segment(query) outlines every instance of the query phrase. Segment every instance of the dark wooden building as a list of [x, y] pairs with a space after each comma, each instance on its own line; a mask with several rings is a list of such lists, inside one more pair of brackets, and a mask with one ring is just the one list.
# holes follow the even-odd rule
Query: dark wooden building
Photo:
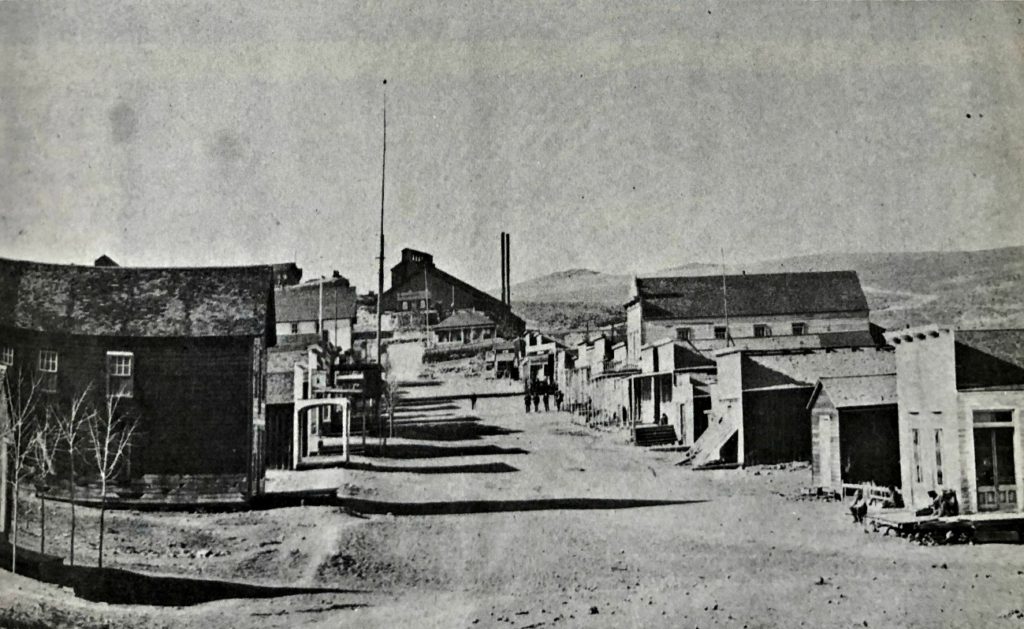
[[404, 248], [401, 261], [391, 269], [391, 288], [383, 294], [382, 305], [385, 311], [393, 314], [397, 327], [423, 327], [436, 325], [459, 310], [474, 310], [485, 314], [495, 323], [497, 336], [508, 339], [518, 338], [525, 330], [525, 322], [513, 313], [509, 305], [485, 292], [470, 285], [435, 266], [432, 254]]
[[105, 396], [117, 397], [119, 410], [136, 418], [138, 423], [122, 478], [118, 479], [118, 496], [144, 502], [188, 503], [245, 501], [263, 491], [263, 452], [267, 348], [275, 343], [273, 272], [269, 266], [206, 268], [137, 268], [58, 265], [0, 259], [0, 361], [8, 365], [9, 374], [28, 376], [41, 381], [48, 405], [61, 405], [88, 387], [100, 404]]

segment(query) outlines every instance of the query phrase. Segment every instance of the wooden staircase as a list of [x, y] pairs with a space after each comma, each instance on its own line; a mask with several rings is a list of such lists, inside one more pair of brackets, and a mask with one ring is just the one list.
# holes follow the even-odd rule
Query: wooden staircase
[[738, 430], [736, 423], [721, 417], [709, 423], [708, 427], [696, 441], [680, 464], [690, 463], [695, 468], [708, 466], [719, 461], [721, 457], [721, 449]]
[[634, 442], [637, 446], [646, 447], [675, 444], [677, 440], [674, 428], [670, 425], [639, 425], [634, 428]]

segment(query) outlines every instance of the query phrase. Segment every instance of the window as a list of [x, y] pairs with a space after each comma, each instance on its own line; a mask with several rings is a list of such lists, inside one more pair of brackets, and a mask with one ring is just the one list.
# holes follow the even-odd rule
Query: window
[[426, 305], [426, 304], [425, 300], [420, 300], [419, 303], [419, 309], [425, 309]]
[[109, 397], [120, 397], [129, 398], [133, 397], [134, 356], [131, 352], [111, 351], [106, 353], [107, 371], [107, 389]]
[[38, 356], [37, 370], [40, 376], [40, 390], [47, 392], [55, 392], [57, 388], [58, 360], [58, 352], [51, 350], [40, 350]]
[[728, 335], [728, 328], [725, 326], [715, 326], [714, 331], [714, 335], [715, 339], [722, 340], [727, 339]]
[[1013, 411], [1007, 410], [983, 410], [973, 412], [973, 420], [975, 424], [1000, 423], [1012, 423]]
[[290, 325], [290, 334], [295, 335], [299, 333], [299, 323], [297, 322], [291, 322]]
[[408, 310], [409, 308], [409, 302], [407, 301], [402, 301], [402, 310]]
[[771, 337], [772, 333], [771, 329], [768, 325], [764, 324], [754, 324], [754, 338], [764, 338]]
[[807, 332], [807, 324], [802, 322], [792, 323], [792, 334], [795, 336], [804, 336]]
[[4, 347], [0, 349], [0, 364], [11, 366], [14, 364], [14, 347]]
[[923, 482], [921, 465], [919, 433], [919, 429], [912, 429], [913, 461], [914, 461], [915, 477], [917, 483]]
[[942, 463], [942, 429], [935, 429], [935, 453], [936, 475], [936, 484], [941, 487], [944, 483], [944, 479]]
[[684, 341], [692, 341], [693, 332], [692, 328], [686, 327], [682, 327], [676, 329], [677, 340]]

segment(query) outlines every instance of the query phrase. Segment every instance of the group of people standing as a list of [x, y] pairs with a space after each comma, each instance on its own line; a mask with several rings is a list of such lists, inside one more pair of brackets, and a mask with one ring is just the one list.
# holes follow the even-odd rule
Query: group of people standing
[[527, 383], [524, 392], [524, 402], [525, 410], [528, 414], [531, 409], [531, 402], [534, 412], [540, 412], [541, 402], [545, 412], [550, 411], [550, 400], [553, 396], [556, 409], [560, 412], [564, 397], [563, 394], [554, 384], [543, 381], [531, 381]]

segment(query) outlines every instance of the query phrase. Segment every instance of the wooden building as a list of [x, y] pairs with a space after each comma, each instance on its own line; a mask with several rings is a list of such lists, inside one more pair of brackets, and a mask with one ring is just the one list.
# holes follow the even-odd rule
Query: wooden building
[[340, 351], [347, 352], [353, 348], [353, 331], [357, 317], [356, 292], [347, 279], [335, 272], [333, 277], [279, 287], [275, 291], [275, 313], [277, 338], [284, 339], [295, 336], [314, 335], [324, 335], [328, 342]]
[[70, 266], [0, 259], [0, 361], [7, 365], [9, 376], [38, 379], [48, 405], [62, 405], [88, 388], [95, 393], [98, 405], [106, 397], [117, 397], [119, 411], [135, 418], [138, 424], [115, 495], [149, 503], [243, 502], [262, 492], [265, 390], [267, 348], [275, 343], [273, 272], [270, 266], [207, 268], [142, 268]]
[[459, 310], [474, 310], [487, 315], [493, 323], [498, 337], [512, 339], [519, 337], [525, 330], [525, 322], [513, 313], [509, 305], [481, 290], [476, 288], [435, 266], [432, 254], [404, 248], [400, 262], [391, 269], [391, 287], [384, 293], [382, 301], [383, 309], [393, 315], [396, 329], [412, 327], [428, 330]]
[[866, 346], [881, 344], [880, 332], [873, 329], [868, 319], [869, 309], [857, 275], [851, 271], [715, 276], [638, 278], [634, 281], [631, 300], [626, 304], [627, 334], [630, 362], [640, 361], [640, 348], [660, 340], [671, 339], [687, 343], [702, 351], [731, 347], [768, 350], [794, 348]]
[[451, 345], [463, 345], [477, 343], [488, 342], [496, 338], [496, 325], [486, 313], [473, 310], [457, 310], [438, 324], [432, 329], [435, 343], [442, 346]]
[[873, 485], [884, 488], [900, 487], [900, 453], [898, 427], [898, 409], [895, 373], [887, 374], [826, 377], [818, 379], [808, 404], [811, 419], [812, 467], [812, 482], [814, 487], [844, 495], [843, 485]]
[[908, 506], [919, 507], [929, 504], [928, 491], [955, 490], [962, 512], [1024, 512], [1024, 479], [1022, 425], [1024, 406], [1024, 330], [959, 330], [931, 325], [891, 332], [886, 336], [896, 348], [900, 457], [903, 496]]
[[736, 349], [719, 351], [716, 355], [715, 382], [709, 386], [711, 405], [707, 427], [694, 443], [691, 451], [695, 467], [719, 461], [739, 465], [768, 464], [792, 461], [810, 461], [812, 457], [811, 411], [808, 404], [817, 383], [821, 378], [887, 374], [896, 371], [892, 350], [886, 347], [842, 348], [766, 351]]

